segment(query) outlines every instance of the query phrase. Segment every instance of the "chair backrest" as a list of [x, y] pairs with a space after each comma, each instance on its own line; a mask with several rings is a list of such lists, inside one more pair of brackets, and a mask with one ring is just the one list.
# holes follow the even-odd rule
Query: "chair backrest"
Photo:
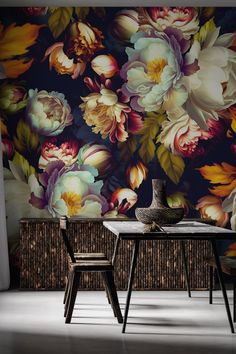
[[62, 236], [65, 247], [66, 247], [67, 253], [70, 258], [72, 263], [76, 263], [76, 260], [74, 254], [73, 249], [70, 243], [68, 236], [68, 228], [69, 224], [68, 219], [66, 216], [64, 216], [60, 218], [60, 232]]

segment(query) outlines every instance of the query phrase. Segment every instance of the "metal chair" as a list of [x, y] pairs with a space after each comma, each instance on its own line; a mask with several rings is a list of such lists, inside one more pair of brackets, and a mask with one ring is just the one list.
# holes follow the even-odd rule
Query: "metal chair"
[[65, 323], [70, 323], [72, 316], [77, 293], [79, 286], [80, 279], [82, 272], [101, 272], [103, 279], [109, 303], [110, 303], [113, 310], [114, 314], [117, 319], [118, 323], [122, 323], [123, 319], [120, 308], [113, 274], [114, 272], [114, 266], [112, 261], [108, 260], [104, 253], [74, 253], [68, 237], [68, 233], [69, 221], [67, 217], [60, 217], [60, 232], [62, 236], [63, 240], [68, 256], [68, 266], [69, 268], [67, 280], [67, 284], [65, 290], [65, 294], [64, 298], [65, 308], [64, 317], [65, 315]]

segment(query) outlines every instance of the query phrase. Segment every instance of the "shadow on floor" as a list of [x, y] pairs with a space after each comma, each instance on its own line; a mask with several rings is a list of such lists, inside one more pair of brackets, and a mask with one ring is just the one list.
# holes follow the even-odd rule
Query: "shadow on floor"
[[0, 352], [3, 354], [69, 354], [142, 354], [146, 353], [151, 354], [205, 354], [230, 354], [235, 353], [236, 347], [236, 340], [231, 335], [227, 336], [222, 336], [222, 342], [219, 337], [209, 336], [206, 341], [204, 336], [171, 335], [167, 334], [157, 335], [144, 339], [140, 337], [140, 333], [135, 334], [121, 334], [115, 338], [110, 338], [105, 332], [103, 338], [94, 336], [88, 332], [87, 337], [81, 336], [78, 325], [78, 336], [70, 335], [69, 330], [67, 335], [36, 334], [28, 333], [23, 333], [11, 331], [0, 331]]

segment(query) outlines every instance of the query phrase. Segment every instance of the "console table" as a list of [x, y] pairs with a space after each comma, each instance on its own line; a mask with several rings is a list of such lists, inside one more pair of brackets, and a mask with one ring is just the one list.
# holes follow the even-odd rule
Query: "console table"
[[[54, 218], [44, 219], [37, 219], [25, 218], [20, 220], [20, 289], [34, 289], [38, 290], [42, 289], [51, 290], [64, 288], [65, 284], [65, 277], [67, 273], [67, 260], [59, 231], [59, 219]], [[153, 240], [150, 240], [140, 245], [140, 255], [137, 267], [138, 269], [138, 274], [134, 281], [133, 288], [138, 289], [185, 289], [185, 281], [183, 263], [181, 257], [180, 245], [178, 241]], [[104, 219], [84, 219], [71, 221], [69, 233], [72, 244], [75, 250], [79, 249], [86, 252], [105, 252], [108, 257], [112, 257], [115, 242], [113, 233], [103, 226]], [[190, 241], [186, 245], [186, 254], [189, 261], [189, 266], [190, 280], [192, 289], [204, 289], [208, 288], [209, 278], [209, 274], [207, 266], [204, 261], [204, 258], [211, 253], [211, 248], [207, 241], [196, 242]], [[116, 267], [115, 278], [117, 289], [122, 290], [126, 289], [132, 252], [132, 241], [121, 241], [116, 260]], [[99, 274], [88, 274], [83, 276], [81, 283], [82, 288], [94, 290], [97, 289], [103, 289], [103, 284]], [[110, 218], [105, 221], [111, 221]]]

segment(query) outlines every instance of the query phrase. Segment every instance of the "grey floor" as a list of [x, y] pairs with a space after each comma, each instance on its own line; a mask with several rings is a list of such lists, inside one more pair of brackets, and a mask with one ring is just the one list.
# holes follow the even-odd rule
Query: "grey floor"
[[[157, 354], [236, 354], [236, 334], [231, 335], [220, 291], [215, 291], [215, 300], [213, 305], [208, 305], [208, 293], [203, 291], [193, 292], [191, 300], [187, 297], [187, 293], [183, 291], [134, 291], [132, 297], [126, 335], [121, 333], [121, 326], [116, 321], [106, 300], [105, 293], [101, 291], [79, 291], [77, 298], [76, 305], [71, 324], [64, 324], [62, 301], [63, 292], [35, 292], [10, 291], [0, 293], [0, 354], [72, 354], [76, 353], [83, 354], [90, 354], [94, 353], [105, 354], [132, 353]], [[122, 310], [124, 310], [125, 292], [119, 292], [119, 298]], [[228, 291], [231, 308], [232, 308], [232, 291]]]

